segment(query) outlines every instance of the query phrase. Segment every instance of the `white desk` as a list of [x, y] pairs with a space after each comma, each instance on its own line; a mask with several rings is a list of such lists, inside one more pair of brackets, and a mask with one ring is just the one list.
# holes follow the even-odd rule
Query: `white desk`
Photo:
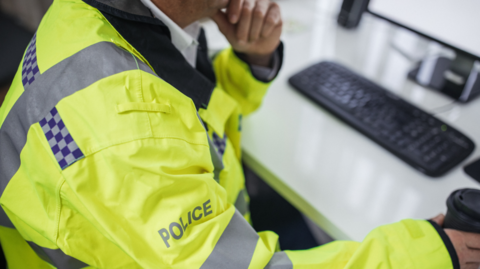
[[361, 241], [374, 227], [408, 218], [426, 219], [446, 211], [445, 200], [453, 190], [467, 187], [480, 188], [480, 184], [467, 176], [463, 171], [462, 166], [480, 156], [478, 149], [463, 163], [441, 178], [432, 178], [425, 176], [327, 112], [289, 86], [288, 78], [308, 65], [324, 60], [333, 60], [341, 63], [410, 101], [429, 112], [444, 111], [437, 116], [466, 134], [480, 146], [480, 125], [477, 117], [480, 113], [480, 99], [466, 105], [451, 104], [452, 100], [407, 80], [407, 74], [414, 64], [402, 55], [392, 44], [414, 54], [426, 50], [431, 44], [427, 41], [419, 38], [368, 14], [364, 16], [361, 26], [354, 31], [337, 27], [336, 18], [341, 1], [335, 0], [279, 0], [286, 25], [283, 39], [286, 49], [283, 69], [267, 95], [259, 111], [244, 120], [243, 150], [245, 162], [275, 189], [334, 238]]

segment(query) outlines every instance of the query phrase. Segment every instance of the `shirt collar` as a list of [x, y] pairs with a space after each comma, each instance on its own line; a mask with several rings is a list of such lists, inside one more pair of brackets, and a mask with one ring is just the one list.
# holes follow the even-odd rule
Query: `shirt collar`
[[[82, 0], [87, 4], [98, 10], [128, 43], [132, 45], [145, 59], [159, 77], [171, 85], [185, 95], [191, 98], [197, 109], [204, 108], [208, 106], [211, 95], [215, 86], [215, 76], [206, 52], [206, 46], [198, 46], [199, 69], [194, 68], [187, 62], [182, 54], [173, 44], [171, 38], [170, 30], [163, 21], [154, 17], [149, 9], [139, 0]], [[206, 44], [205, 36], [200, 28], [198, 39], [200, 44]], [[93, 8], [91, 12], [95, 12]], [[132, 12], [136, 10], [140, 12]]]
[[199, 22], [195, 22], [184, 29], [181, 28], [163, 12], [150, 0], [140, 0], [146, 7], [150, 9], [154, 16], [160, 20], [169, 28], [173, 45], [180, 51], [183, 51], [192, 45], [198, 45], [197, 37], [198, 37], [200, 30], [200, 26]]

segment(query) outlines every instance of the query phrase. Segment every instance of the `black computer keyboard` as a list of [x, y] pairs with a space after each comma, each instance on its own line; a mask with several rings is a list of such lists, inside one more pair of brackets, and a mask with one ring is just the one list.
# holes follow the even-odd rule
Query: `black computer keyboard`
[[475, 144], [467, 137], [445, 123], [361, 76], [338, 64], [330, 62], [323, 62], [310, 67], [291, 77], [289, 81], [291, 85], [326, 109], [412, 166], [430, 176], [435, 177], [440, 176], [464, 160], [475, 149]]

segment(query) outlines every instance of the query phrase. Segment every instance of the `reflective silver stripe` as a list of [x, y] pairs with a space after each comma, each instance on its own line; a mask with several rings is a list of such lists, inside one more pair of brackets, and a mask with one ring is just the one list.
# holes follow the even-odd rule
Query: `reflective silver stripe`
[[200, 269], [222, 269], [226, 268], [231, 269], [246, 269], [248, 268], [254, 253], [259, 236], [256, 232], [240, 213], [236, 211], [217, 243], [210, 255]]
[[60, 249], [52, 249], [41, 247], [36, 244], [32, 242], [27, 241], [27, 242], [37, 254], [41, 259], [56, 267], [58, 269], [78, 269], [90, 266], [66, 254]]
[[140, 69], [149, 73], [154, 74], [152, 70], [144, 63], [135, 59], [130, 53], [109, 42], [101, 42], [88, 47], [59, 63], [37, 77], [34, 84], [30, 85], [23, 93], [14, 105], [5, 120], [0, 130], [0, 197], [10, 180], [20, 168], [20, 154], [26, 143], [28, 131], [32, 125], [38, 122], [62, 99], [77, 92], [102, 79], [126, 71]]
[[285, 252], [276, 252], [272, 257], [270, 261], [265, 268], [266, 269], [293, 269], [293, 265], [291, 261]]
[[246, 194], [246, 190], [244, 189], [239, 192], [235, 205], [236, 209], [243, 215], [244, 215], [249, 212], [249, 209], [248, 204], [245, 198]]
[[208, 134], [208, 132], [206, 126], [197, 111], [197, 116], [200, 122], [203, 126], [206, 132], [206, 135], [208, 140], [211, 158], [214, 166], [214, 179], [218, 184], [219, 182], [219, 177], [220, 173], [224, 168], [222, 157], [218, 152], [213, 142]]
[[[129, 53], [108, 42], [100, 42], [89, 47], [64, 60], [36, 78], [35, 82], [21, 95], [7, 116], [0, 130], [0, 184], [0, 195], [4, 191], [9, 181], [20, 167], [20, 154], [25, 144], [30, 126], [38, 122], [62, 99], [102, 79], [125, 71], [138, 69], [135, 58]], [[138, 61], [141, 70], [154, 74], [148, 66], [140, 61]]]
[[209, 143], [210, 153], [214, 167], [214, 178], [219, 184], [219, 181], [220, 173], [224, 168], [222, 157], [216, 149], [213, 142], [212, 141], [208, 135], [208, 132], [207, 134], [208, 141]]

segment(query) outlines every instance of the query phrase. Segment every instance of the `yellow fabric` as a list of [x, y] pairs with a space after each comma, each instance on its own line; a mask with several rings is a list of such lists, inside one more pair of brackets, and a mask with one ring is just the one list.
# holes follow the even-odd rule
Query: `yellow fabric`
[[[14, 177], [7, 186], [0, 200], [5, 211], [20, 233], [25, 239], [31, 241], [48, 248], [55, 248], [57, 215], [60, 206], [58, 194], [59, 182], [61, 175], [57, 166], [53, 155], [46, 151], [49, 147], [48, 143], [44, 137], [43, 132], [38, 124], [29, 129], [27, 139], [27, 143], [21, 154], [21, 162], [28, 164], [32, 163], [36, 165], [21, 165]], [[19, 199], [19, 197], [30, 197], [27, 199]], [[9, 203], [4, 203], [4, 201], [12, 201]]]
[[9, 269], [24, 269], [28, 268], [43, 269], [53, 269], [54, 267], [45, 262], [41, 260], [38, 256], [30, 247], [22, 236], [14, 229], [4, 227], [0, 226], [0, 241], [2, 249], [6, 258]]
[[123, 113], [135, 111], [152, 112], [160, 112], [170, 114], [171, 110], [170, 106], [165, 104], [149, 103], [129, 103], [125, 104], [121, 104], [117, 105], [117, 109], [118, 113]]
[[449, 269], [453, 268], [451, 260], [441, 238], [429, 222], [421, 220], [405, 220], [400, 222], [388, 225], [382, 226], [374, 230], [366, 237], [362, 243], [346, 241], [336, 241], [313, 249], [302, 251], [285, 251], [294, 264], [294, 269], [308, 269], [312, 268], [339, 269], [373, 268], [384, 269], [421, 269], [428, 268]]
[[44, 53], [37, 53], [38, 65], [40, 72], [44, 72], [64, 59], [93, 44], [103, 41], [108, 41], [114, 43], [118, 46], [128, 50], [145, 62], [145, 59], [127, 42], [122, 37], [110, 24], [98, 10], [88, 5], [81, 1], [75, 0], [70, 1], [62, 0], [55, 0], [42, 20], [37, 31], [37, 50]]
[[246, 63], [241, 60], [234, 54], [232, 49], [228, 49], [221, 52], [214, 62], [214, 67], [219, 87], [231, 96], [238, 103], [243, 115], [247, 115], [258, 109], [265, 94], [268, 88], [269, 83], [264, 83], [253, 78], [251, 74], [251, 71]]
[[250, 263], [249, 268], [264, 268], [269, 262], [271, 258], [275, 252], [280, 251], [278, 241], [278, 235], [270, 231], [264, 231], [258, 233], [260, 238], [257, 243], [254, 254]]
[[[7, 256], [9, 268], [52, 268], [36, 256], [23, 238], [45, 248], [56, 249], [95, 268], [200, 268], [211, 254], [235, 212], [234, 204], [245, 186], [241, 164], [241, 118], [259, 108], [269, 84], [255, 80], [246, 64], [236, 57], [231, 48], [218, 55], [214, 63], [218, 83], [212, 94], [208, 107], [197, 112], [192, 100], [158, 77], [140, 70], [126, 71], [98, 81], [80, 91], [61, 100], [56, 107], [70, 133], [86, 157], [63, 170], [59, 166], [39, 124], [32, 125], [28, 131], [27, 142], [20, 155], [21, 165], [0, 199], [0, 203], [18, 231], [0, 226], [0, 240]], [[448, 253], [435, 230], [424, 221], [406, 221], [375, 229], [363, 243], [339, 242], [305, 251], [285, 251], [296, 268], [452, 268]], [[145, 63], [149, 64], [108, 22], [100, 12], [79, 0], [56, 0], [42, 22], [37, 34], [37, 59], [41, 73], [84, 48], [99, 42], [111, 42], [135, 55]], [[271, 232], [261, 232], [249, 268], [263, 268], [278, 250], [278, 236]], [[218, 184], [214, 179], [214, 166], [207, 136], [216, 137], [226, 140], [226, 148], [222, 158], [224, 169], [220, 172]], [[20, 69], [0, 111], [1, 125], [11, 108], [23, 92]]]

